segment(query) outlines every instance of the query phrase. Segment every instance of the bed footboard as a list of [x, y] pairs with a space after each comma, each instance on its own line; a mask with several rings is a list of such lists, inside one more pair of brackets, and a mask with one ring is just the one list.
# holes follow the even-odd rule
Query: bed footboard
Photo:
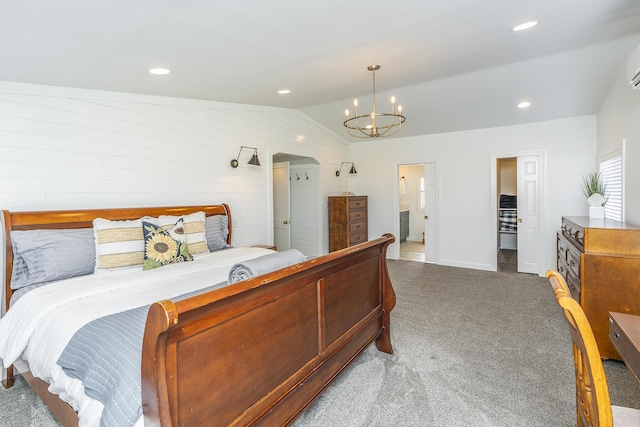
[[391, 309], [395, 306], [395, 295], [389, 279], [386, 263], [386, 248], [396, 239], [387, 234], [380, 238], [283, 269], [179, 302], [163, 301], [153, 305], [148, 315], [143, 347], [142, 366], [142, 391], [145, 426], [260, 425], [288, 425], [358, 355], [374, 340], [379, 350], [392, 353], [389, 325]]

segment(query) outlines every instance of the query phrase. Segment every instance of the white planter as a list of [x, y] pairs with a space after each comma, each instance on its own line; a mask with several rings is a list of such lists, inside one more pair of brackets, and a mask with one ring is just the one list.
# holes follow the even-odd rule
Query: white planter
[[605, 216], [605, 208], [601, 206], [592, 207], [594, 206], [590, 207], [589, 208], [589, 218], [594, 219], [603, 219]]

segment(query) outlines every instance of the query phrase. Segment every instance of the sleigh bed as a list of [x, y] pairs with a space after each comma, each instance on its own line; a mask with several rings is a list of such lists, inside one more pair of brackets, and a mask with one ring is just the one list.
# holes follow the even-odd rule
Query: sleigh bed
[[[154, 299], [149, 303], [142, 331], [140, 373], [142, 415], [135, 424], [147, 426], [288, 425], [309, 405], [349, 363], [373, 341], [380, 351], [392, 353], [389, 325], [395, 298], [386, 267], [386, 250], [395, 238], [388, 233], [380, 238], [225, 286], [212, 278], [215, 286], [177, 297], [176, 290], [170, 297]], [[51, 282], [25, 294], [9, 307], [13, 291], [10, 286], [14, 260], [11, 231], [86, 229], [94, 227], [94, 218], [121, 221], [166, 215], [180, 217], [202, 212], [209, 219], [224, 218], [226, 242], [230, 247], [232, 223], [229, 207], [224, 205], [27, 212], [3, 212], [5, 230], [6, 280], [5, 291], [7, 312], [25, 310], [28, 301], [34, 302], [29, 307], [48, 307], [48, 302], [36, 302], [37, 295], [51, 296], [68, 281], [87, 296], [73, 299], [76, 306], [91, 312], [92, 291], [79, 283], [84, 277]], [[14, 366], [64, 426], [93, 425], [71, 406], [49, 390], [51, 384], [32, 374], [28, 354], [38, 354], [34, 338], [13, 365], [5, 369], [4, 387], [13, 386]], [[186, 268], [200, 269], [199, 276], [208, 277], [204, 262], [215, 264], [213, 278], [235, 261], [274, 253], [264, 248], [222, 248], [190, 263], [166, 266], [150, 271], [133, 271], [130, 276], [168, 272], [176, 283], [191, 284]], [[99, 309], [111, 313], [126, 312], [136, 299], [132, 297], [119, 302], [108, 303]], [[127, 272], [89, 274], [102, 287], [107, 281], [105, 277], [128, 276]], [[60, 308], [64, 319], [83, 318], [70, 308]], [[164, 282], [151, 280], [146, 286], [162, 288]], [[43, 318], [49, 329], [55, 323]], [[12, 323], [2, 322], [0, 329]]]

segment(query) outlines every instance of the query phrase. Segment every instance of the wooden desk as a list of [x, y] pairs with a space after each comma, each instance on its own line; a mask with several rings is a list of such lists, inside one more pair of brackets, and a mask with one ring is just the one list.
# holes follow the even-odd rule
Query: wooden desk
[[613, 312], [609, 312], [609, 338], [627, 366], [634, 375], [636, 380], [640, 381], [640, 316]]

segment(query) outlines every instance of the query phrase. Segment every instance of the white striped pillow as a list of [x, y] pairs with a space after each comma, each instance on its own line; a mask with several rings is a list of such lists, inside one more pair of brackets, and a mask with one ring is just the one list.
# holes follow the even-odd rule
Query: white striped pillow
[[186, 241], [188, 248], [189, 254], [194, 255], [204, 254], [209, 252], [207, 244], [205, 229], [205, 213], [201, 211], [183, 216], [167, 216], [165, 215], [158, 217], [156, 221], [150, 221], [166, 229], [171, 228], [179, 219], [183, 218], [186, 237]]
[[[96, 249], [96, 258], [95, 273], [102, 272], [125, 268], [136, 267], [142, 267], [144, 260], [144, 238], [142, 228], [142, 219], [116, 221], [99, 218], [93, 220], [93, 226]], [[145, 220], [151, 219], [145, 216]]]

